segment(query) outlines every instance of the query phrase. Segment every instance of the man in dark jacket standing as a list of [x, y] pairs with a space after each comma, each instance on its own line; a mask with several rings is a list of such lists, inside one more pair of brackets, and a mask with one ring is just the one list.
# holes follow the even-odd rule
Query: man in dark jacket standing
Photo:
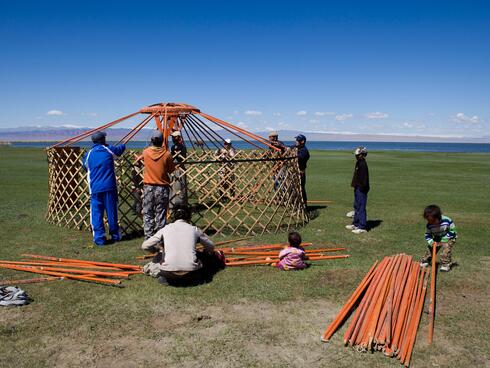
[[307, 163], [310, 157], [309, 152], [305, 145], [306, 141], [306, 137], [302, 134], [295, 137], [296, 141], [297, 155], [298, 159], [298, 163], [300, 174], [300, 179], [302, 194], [303, 201], [305, 206], [307, 206], [307, 195], [305, 185], [306, 187], [306, 173]]
[[107, 244], [103, 219], [104, 215], [104, 210], [107, 214], [107, 218], [109, 226], [109, 232], [113, 242], [120, 241], [120, 236], [118, 222], [118, 197], [114, 164], [114, 159], [122, 155], [125, 149], [125, 145], [110, 146], [106, 144], [106, 132], [96, 132], [91, 137], [93, 144], [92, 149], [87, 152], [82, 161], [87, 174], [91, 199], [90, 206], [90, 219], [93, 235], [93, 240], [96, 245], [103, 245]]
[[353, 233], [358, 234], [367, 232], [367, 217], [366, 212], [367, 196], [370, 188], [368, 166], [366, 161], [367, 151], [366, 147], [359, 147], [355, 150], [356, 164], [351, 185], [354, 189], [354, 209], [355, 213], [352, 225], [347, 225], [346, 228], [352, 230]]

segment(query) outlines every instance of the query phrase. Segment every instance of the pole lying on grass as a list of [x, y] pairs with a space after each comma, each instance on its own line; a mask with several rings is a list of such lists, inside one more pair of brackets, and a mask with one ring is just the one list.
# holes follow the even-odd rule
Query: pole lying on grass
[[141, 267], [137, 265], [123, 264], [112, 263], [106, 262], [93, 261], [74, 259], [70, 259], [60, 258], [48, 256], [29, 254], [22, 254], [22, 256], [27, 257], [38, 259], [42, 259], [54, 261], [66, 262], [75, 263], [88, 264], [102, 266], [110, 266], [119, 268], [124, 269], [128, 269], [137, 271], [141, 270]]
[[87, 275], [75, 275], [67, 273], [56, 272], [52, 271], [46, 271], [33, 268], [29, 268], [20, 266], [5, 265], [0, 265], [0, 268], [3, 268], [15, 270], [27, 272], [55, 276], [72, 279], [85, 281], [89, 281], [117, 285], [122, 282], [119, 280], [114, 280], [110, 279], [98, 278]]
[[[114, 271], [118, 272], [119, 271], [123, 272], [124, 270], [121, 268], [105, 266], [100, 266], [84, 263], [65, 262], [47, 261], [12, 261], [0, 260], [0, 263], [6, 264], [19, 265], [43, 266], [55, 266], [72, 267], [90, 269], [96, 269], [101, 270]], [[124, 271], [127, 272], [129, 271]]]
[[[243, 251], [225, 252], [225, 254], [235, 255], [266, 256], [277, 256], [279, 252], [275, 251], [254, 251], [250, 250], [252, 251]], [[346, 248], [322, 248], [320, 249], [309, 249], [305, 250], [306, 255], [307, 254], [330, 252], [341, 251], [346, 250]]]
[[[227, 266], [239, 266], [252, 265], [269, 264], [279, 262], [279, 258], [276, 258], [272, 259], [264, 259], [260, 260], [244, 261], [239, 261], [226, 263]], [[322, 256], [312, 257], [307, 260], [312, 261], [323, 260], [332, 259], [336, 259], [347, 258], [350, 256], [348, 255], [336, 255], [334, 256]]]
[[[237, 251], [251, 251], [258, 250], [258, 251], [262, 250], [277, 249], [281, 249], [288, 245], [289, 244], [283, 243], [274, 243], [276, 244], [258, 245], [250, 245], [250, 246], [234, 248], [235, 247], [223, 248], [219, 248], [215, 250], [223, 251], [225, 253], [233, 253]], [[313, 245], [313, 243], [301, 243], [301, 246], [304, 247]]]
[[0, 286], [14, 285], [25, 284], [29, 284], [42, 282], [53, 281], [63, 280], [65, 278], [63, 277], [41, 277], [37, 278], [26, 279], [12, 280], [8, 280], [0, 281]]
[[[248, 237], [236, 238], [238, 239], [227, 240], [219, 242], [215, 242], [214, 245], [217, 246], [223, 245], [235, 242], [246, 240], [253, 238], [253, 236], [246, 236]], [[151, 254], [144, 255], [142, 256], [136, 256], [135, 259], [142, 260], [152, 258], [157, 255], [157, 253], [153, 253]]]

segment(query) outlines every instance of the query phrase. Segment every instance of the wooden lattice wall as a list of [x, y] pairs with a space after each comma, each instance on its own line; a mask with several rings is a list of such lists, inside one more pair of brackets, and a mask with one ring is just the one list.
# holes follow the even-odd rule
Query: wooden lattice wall
[[[206, 231], [219, 234], [262, 234], [268, 232], [273, 233], [304, 225], [308, 221], [301, 195], [297, 160], [294, 152], [288, 151], [284, 154], [263, 150], [238, 150], [233, 160], [224, 162], [217, 159], [214, 152], [209, 150], [190, 150], [180, 170], [180, 180], [186, 180], [187, 199], [194, 212], [193, 222]], [[49, 199], [46, 218], [48, 222], [71, 228], [90, 229], [90, 197], [85, 172], [82, 166], [82, 158], [86, 150], [78, 147], [58, 147], [47, 150], [48, 160]], [[142, 180], [143, 166], [134, 164], [134, 156], [137, 151], [127, 150], [121, 158], [116, 161], [116, 174], [118, 185], [119, 207], [119, 224], [124, 235], [142, 234], [141, 202], [143, 185]], [[182, 196], [178, 193], [171, 193], [171, 203]]]

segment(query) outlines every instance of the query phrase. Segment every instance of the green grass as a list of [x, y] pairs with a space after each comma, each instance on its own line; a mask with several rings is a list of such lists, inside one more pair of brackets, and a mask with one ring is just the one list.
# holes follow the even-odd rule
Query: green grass
[[[423, 316], [412, 361], [414, 367], [489, 366], [490, 327], [487, 317], [489, 307], [490, 257], [487, 236], [490, 225], [490, 155], [482, 154], [371, 152], [368, 157], [372, 188], [368, 202], [368, 219], [381, 221], [380, 225], [365, 235], [356, 236], [343, 228], [349, 222], [345, 215], [352, 207], [353, 193], [349, 186], [354, 164], [352, 155], [345, 152], [313, 152], [307, 174], [309, 199], [330, 199], [335, 203], [317, 210], [318, 216], [300, 231], [305, 241], [338, 244], [348, 246], [351, 259], [320, 262], [303, 272], [285, 273], [269, 267], [230, 268], [218, 273], [212, 283], [194, 288], [163, 288], [150, 278], [137, 276], [120, 288], [70, 281], [54, 282], [22, 286], [34, 300], [28, 307], [0, 309], [0, 366], [15, 367], [90, 366], [149, 367], [174, 366], [202, 367], [271, 366], [326, 366], [337, 367], [400, 366], [397, 362], [378, 354], [359, 354], [341, 344], [341, 331], [327, 344], [322, 344], [318, 338], [375, 259], [401, 252], [420, 257], [424, 251], [422, 210], [427, 204], [436, 203], [454, 220], [459, 230], [459, 238], [454, 251], [454, 259], [460, 264], [451, 273], [438, 275], [438, 303], [434, 345], [426, 345], [427, 317]], [[0, 259], [20, 259], [20, 253], [28, 252], [66, 257], [131, 262], [138, 255], [141, 238], [102, 248], [90, 249], [92, 234], [53, 226], [44, 221], [47, 197], [47, 164], [43, 150], [0, 147]], [[251, 242], [285, 241], [286, 233], [254, 238]], [[0, 270], [0, 278], [27, 278], [31, 275]]]

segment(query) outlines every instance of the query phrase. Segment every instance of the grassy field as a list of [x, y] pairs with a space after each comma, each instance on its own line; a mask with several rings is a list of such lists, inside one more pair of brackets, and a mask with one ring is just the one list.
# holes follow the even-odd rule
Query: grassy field
[[[380, 354], [361, 354], [343, 346], [338, 332], [329, 344], [320, 343], [320, 335], [356, 286], [375, 259], [401, 252], [420, 258], [424, 251], [422, 210], [427, 204], [436, 203], [454, 220], [460, 231], [453, 256], [460, 266], [438, 278], [438, 305], [433, 346], [427, 344], [428, 323], [426, 313], [422, 319], [412, 361], [412, 367], [490, 367], [490, 325], [488, 317], [490, 306], [490, 250], [487, 242], [490, 225], [490, 155], [482, 154], [371, 152], [368, 157], [372, 188], [368, 202], [368, 219], [379, 225], [366, 234], [356, 236], [343, 228], [349, 222], [344, 214], [351, 209], [353, 193], [349, 186], [354, 162], [352, 155], [345, 152], [312, 152], [308, 173], [308, 190], [310, 199], [332, 199], [334, 204], [317, 210], [317, 216], [301, 232], [305, 241], [346, 245], [352, 258], [319, 262], [306, 271], [291, 273], [281, 272], [270, 267], [256, 267], [227, 269], [217, 274], [212, 283], [194, 288], [163, 288], [153, 279], [137, 275], [122, 288], [71, 281], [60, 281], [22, 286], [34, 301], [23, 308], [0, 308], [0, 367], [158, 367], [167, 366], [200, 367], [330, 367], [401, 366]], [[21, 252], [28, 252], [76, 258], [132, 262], [139, 251], [141, 238], [102, 248], [90, 248], [92, 234], [52, 226], [44, 221], [47, 193], [47, 164], [43, 150], [0, 147], [0, 259], [20, 259]], [[256, 238], [252, 242], [285, 241], [286, 233]], [[0, 278], [26, 278], [30, 275], [0, 270]]]

